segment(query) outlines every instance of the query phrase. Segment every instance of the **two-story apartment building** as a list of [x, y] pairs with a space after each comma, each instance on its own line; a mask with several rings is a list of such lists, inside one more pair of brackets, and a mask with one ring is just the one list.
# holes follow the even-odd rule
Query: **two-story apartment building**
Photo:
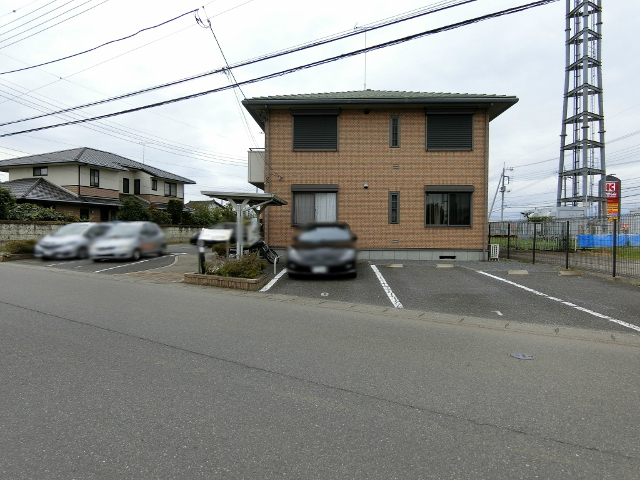
[[290, 244], [298, 226], [308, 222], [346, 221], [358, 236], [361, 259], [437, 259], [475, 260], [486, 259], [489, 150], [489, 123], [519, 100], [513, 96], [382, 91], [366, 91], [274, 96], [247, 99], [242, 103], [265, 133], [265, 150], [249, 152], [249, 182], [288, 201], [288, 205], [277, 209], [267, 209], [264, 215], [265, 235], [270, 246], [284, 247]]
[[10, 159], [0, 161], [0, 171], [9, 172], [9, 181], [0, 184], [2, 187], [10, 189], [19, 202], [35, 203], [54, 208], [59, 211], [76, 215], [83, 219], [94, 221], [107, 221], [115, 218], [123, 196], [135, 195], [148, 204], [164, 209], [171, 198], [184, 199], [184, 184], [196, 184], [193, 180], [114, 154], [89, 148], [78, 148], [68, 150]]

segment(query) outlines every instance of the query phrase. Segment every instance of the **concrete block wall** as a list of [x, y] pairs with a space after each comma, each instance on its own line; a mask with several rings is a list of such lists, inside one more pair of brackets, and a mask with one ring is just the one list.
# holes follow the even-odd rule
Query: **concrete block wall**
[[[4, 245], [7, 241], [38, 239], [52, 232], [64, 224], [60, 222], [38, 222], [16, 221], [0, 221], [0, 246]], [[167, 243], [188, 243], [189, 239], [202, 228], [197, 226], [177, 225], [161, 226]]]

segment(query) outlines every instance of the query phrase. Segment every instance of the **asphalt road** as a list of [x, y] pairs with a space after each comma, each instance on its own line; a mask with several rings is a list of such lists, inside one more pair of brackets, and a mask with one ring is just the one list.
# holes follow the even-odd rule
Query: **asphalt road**
[[[0, 264], [0, 432], [0, 478], [449, 478], [552, 478], [637, 479], [640, 470], [639, 401], [640, 342], [594, 341], [520, 331], [490, 328], [491, 322], [442, 321], [455, 316], [440, 313], [416, 315], [414, 310], [348, 304], [280, 294], [248, 294], [182, 284], [157, 284], [135, 281], [119, 275], [104, 275], [10, 263]], [[532, 354], [533, 360], [517, 360], [512, 353]]]

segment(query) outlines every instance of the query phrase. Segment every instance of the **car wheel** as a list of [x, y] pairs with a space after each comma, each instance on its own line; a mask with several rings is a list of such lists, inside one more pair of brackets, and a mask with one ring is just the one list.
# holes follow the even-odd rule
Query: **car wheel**
[[78, 249], [78, 253], [77, 254], [79, 259], [86, 259], [88, 256], [88, 251], [86, 247], [82, 247]]
[[167, 253], [167, 249], [166, 251], [167, 246], [163, 244], [161, 248], [158, 253], [158, 256], [165, 256]]
[[132, 253], [132, 257], [131, 257], [133, 261], [138, 261], [141, 257], [141, 252], [139, 249], [135, 249]]

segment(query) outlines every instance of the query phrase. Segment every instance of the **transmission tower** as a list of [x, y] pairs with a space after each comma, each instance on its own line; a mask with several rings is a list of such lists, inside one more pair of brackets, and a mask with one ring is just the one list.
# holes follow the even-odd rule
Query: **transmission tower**
[[[606, 215], [605, 179], [606, 175], [605, 163], [603, 97], [601, 64], [601, 17], [602, 11], [601, 0], [567, 0], [566, 29], [566, 55], [565, 86], [558, 180], [557, 206], [581, 204], [590, 207], [598, 205], [598, 215]], [[600, 177], [597, 183], [596, 176]]]

